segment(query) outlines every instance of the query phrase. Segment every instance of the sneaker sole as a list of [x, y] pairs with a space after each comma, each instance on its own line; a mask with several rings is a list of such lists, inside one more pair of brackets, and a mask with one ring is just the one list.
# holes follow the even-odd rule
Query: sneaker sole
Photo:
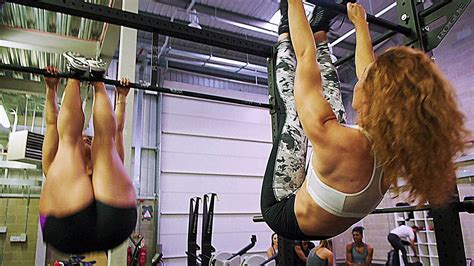
[[97, 65], [96, 62], [98, 61], [89, 60], [87, 61], [91, 71], [98, 72], [106, 72], [108, 67], [107, 64], [103, 63], [100, 64], [102, 65]]
[[63, 55], [66, 59], [72, 68], [74, 68], [74, 69], [86, 72], [89, 68], [89, 65], [86, 63], [69, 54], [70, 53], [63, 53]]

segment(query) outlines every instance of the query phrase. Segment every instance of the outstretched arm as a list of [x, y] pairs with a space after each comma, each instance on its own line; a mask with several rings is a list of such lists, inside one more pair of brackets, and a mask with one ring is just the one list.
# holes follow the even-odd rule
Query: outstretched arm
[[[58, 148], [59, 138], [57, 127], [57, 122], [58, 114], [59, 110], [57, 100], [57, 91], [60, 80], [59, 78], [45, 76], [44, 78], [46, 86], [46, 95], [45, 112], [46, 132], [43, 143], [42, 152], [42, 166], [45, 176], [47, 176], [50, 166], [56, 154]], [[56, 74], [60, 71], [53, 67], [49, 66], [46, 69], [48, 73]]]
[[361, 79], [365, 70], [374, 60], [374, 55], [371, 38], [367, 21], [366, 20], [366, 14], [365, 10], [362, 5], [358, 4], [348, 3], [347, 5], [348, 15], [349, 19], [354, 25], [356, 32], [356, 49], [355, 56], [356, 74], [359, 80]]
[[319, 66], [316, 60], [316, 50], [315, 43], [312, 32], [306, 17], [303, 5], [302, 0], [288, 0], [289, 6], [289, 17], [290, 33], [292, 37], [292, 42], [297, 58], [297, 63], [294, 92], [297, 111], [301, 122], [306, 134], [314, 144], [326, 140], [329, 134], [327, 122], [332, 121], [337, 124], [336, 118], [328, 102], [323, 98], [321, 75]]
[[124, 161], [124, 140], [123, 133], [125, 125], [126, 107], [126, 100], [130, 89], [129, 87], [129, 80], [126, 78], [122, 78], [121, 81], [122, 86], [118, 86], [116, 89], [117, 93], [117, 99], [116, 103], [115, 112], [117, 123], [117, 127], [115, 137], [115, 143], [116, 149], [123, 164]]

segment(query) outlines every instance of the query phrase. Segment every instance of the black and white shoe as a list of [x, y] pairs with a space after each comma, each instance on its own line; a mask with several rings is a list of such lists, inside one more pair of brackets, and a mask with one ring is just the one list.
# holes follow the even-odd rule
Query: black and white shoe
[[87, 72], [89, 69], [89, 65], [85, 57], [84, 57], [78, 53], [77, 53], [69, 51], [64, 53], [63, 54], [67, 62], [67, 68], [70, 73], [74, 76], [80, 76]]
[[[314, 9], [312, 17], [310, 21], [311, 28], [313, 33], [321, 31], [329, 32], [332, 22], [340, 14], [335, 11], [318, 6], [318, 0], [309, 0], [309, 2], [316, 5], [315, 9]], [[358, 0], [331, 0], [340, 5], [345, 5], [349, 2], [354, 3]]]
[[87, 62], [90, 68], [90, 75], [91, 79], [96, 80], [100, 80], [104, 78], [108, 67], [107, 63], [103, 61], [100, 59], [87, 59]]

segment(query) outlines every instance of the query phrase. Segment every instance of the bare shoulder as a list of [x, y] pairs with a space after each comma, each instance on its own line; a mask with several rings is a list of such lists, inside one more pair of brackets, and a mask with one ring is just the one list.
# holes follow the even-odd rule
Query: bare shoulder
[[[324, 138], [321, 142], [324, 144], [331, 144], [335, 146], [340, 146], [344, 147], [353, 146], [351, 147], [364, 145], [369, 141], [362, 132], [362, 131], [356, 128], [343, 125], [339, 124], [336, 120], [332, 120], [325, 123], [325, 132], [321, 132], [324, 134]], [[317, 140], [314, 144], [318, 145]]]
[[336, 154], [340, 155], [344, 153], [349, 153], [353, 156], [355, 152], [358, 152], [365, 155], [371, 150], [370, 143], [366, 136], [364, 135], [362, 131], [356, 128], [346, 126], [339, 124], [336, 120], [332, 120], [327, 122], [325, 126], [325, 132], [321, 132], [324, 137], [319, 136], [316, 140], [309, 136], [309, 137], [314, 149], [320, 151], [318, 152], [330, 151], [330, 154], [325, 154], [329, 156]]
[[326, 257], [327, 258], [331, 256], [333, 256], [333, 252], [330, 250], [326, 248], [324, 248], [324, 253]]
[[349, 251], [352, 249], [352, 245], [354, 244], [350, 243], [347, 243], [346, 246], [346, 250]]

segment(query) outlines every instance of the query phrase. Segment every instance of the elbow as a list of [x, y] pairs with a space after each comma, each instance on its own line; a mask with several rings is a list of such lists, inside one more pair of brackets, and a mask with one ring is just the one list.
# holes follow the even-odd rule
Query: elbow
[[298, 61], [307, 59], [309, 60], [313, 60], [313, 62], [316, 58], [316, 52], [315, 47], [309, 46], [306, 47], [297, 51], [295, 49], [296, 56]]

